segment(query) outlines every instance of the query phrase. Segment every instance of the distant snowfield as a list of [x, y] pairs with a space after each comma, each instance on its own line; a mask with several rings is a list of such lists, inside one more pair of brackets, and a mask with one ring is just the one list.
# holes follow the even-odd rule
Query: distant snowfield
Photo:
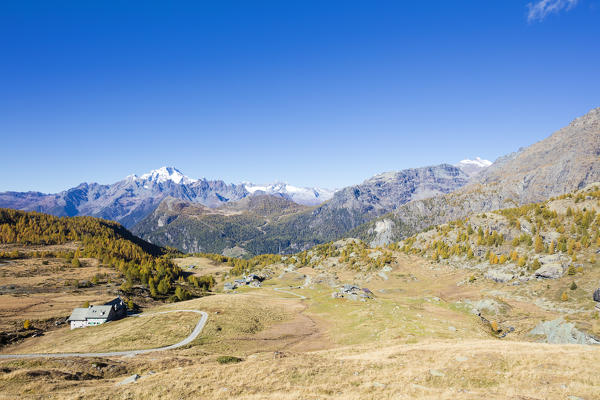
[[[244, 182], [241, 184], [249, 194], [258, 194], [279, 195], [284, 197], [299, 204], [312, 206], [320, 204], [332, 198], [335, 190], [313, 187], [300, 187], [281, 182], [266, 184], [255, 184], [248, 182]], [[144, 189], [151, 189], [157, 184], [162, 184], [168, 182], [172, 182], [179, 185], [189, 185], [200, 181], [200, 179], [190, 178], [174, 167], [163, 166], [163, 167], [151, 171], [140, 176], [136, 175], [129, 175], [126, 179], [135, 181], [141, 184]]]
[[271, 184], [254, 184], [247, 182], [243, 183], [245, 189], [252, 194], [257, 194], [257, 192], [262, 192], [271, 195], [282, 195], [299, 204], [308, 205], [316, 205], [326, 201], [332, 198], [335, 191], [333, 190], [318, 188], [299, 187], [280, 182]]
[[469, 176], [473, 176], [479, 173], [493, 164], [491, 161], [477, 157], [474, 159], [465, 159], [454, 165], [459, 168]]

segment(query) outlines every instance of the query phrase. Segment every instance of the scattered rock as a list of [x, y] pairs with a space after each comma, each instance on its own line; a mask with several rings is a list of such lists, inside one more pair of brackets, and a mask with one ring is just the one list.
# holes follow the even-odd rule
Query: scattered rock
[[134, 383], [141, 377], [139, 376], [141, 375], [135, 374], [131, 376], [118, 383], [117, 382], [117, 386], [129, 384]]
[[378, 276], [382, 278], [383, 280], [387, 280], [389, 279], [386, 273], [382, 271], [380, 271], [379, 273], [378, 271]]
[[456, 332], [457, 330], [454, 326], [450, 326], [449, 325], [448, 330], [452, 332]]
[[493, 314], [497, 314], [500, 310], [500, 304], [492, 299], [483, 299], [475, 302], [471, 302], [470, 300], [465, 300], [465, 303], [470, 305], [472, 308], [472, 312], [477, 315], [483, 312]]
[[385, 388], [387, 385], [382, 383], [376, 382], [374, 382], [370, 385], [373, 387], [381, 388]]
[[457, 362], [464, 362], [468, 360], [468, 358], [463, 356], [456, 356], [455, 359]]
[[429, 373], [430, 373], [431, 376], [438, 377], [444, 377], [445, 375], [444, 373], [438, 370], [434, 369], [430, 369]]
[[536, 336], [545, 336], [542, 342], [557, 344], [578, 344], [589, 345], [600, 344], [599, 340], [577, 329], [573, 323], [569, 323], [560, 318], [552, 321], [538, 323], [539, 324], [528, 334]]
[[509, 281], [513, 279], [514, 275], [510, 273], [494, 270], [490, 270], [485, 273], [484, 277], [491, 280], [501, 283], [504, 283]]

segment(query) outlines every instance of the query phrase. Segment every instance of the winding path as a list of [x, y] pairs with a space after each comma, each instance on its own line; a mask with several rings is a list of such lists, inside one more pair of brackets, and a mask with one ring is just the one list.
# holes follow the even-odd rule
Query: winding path
[[200, 319], [193, 330], [190, 335], [181, 341], [172, 345], [157, 348], [133, 350], [109, 352], [89, 353], [42, 353], [20, 354], [0, 354], [0, 359], [10, 359], [41, 358], [85, 357], [107, 357], [130, 356], [135, 356], [140, 354], [144, 354], [152, 352], [169, 350], [178, 348], [186, 345], [192, 342], [202, 331], [208, 319], [208, 315], [205, 311], [191, 310], [173, 310], [147, 314], [136, 315], [136, 317], [144, 317], [175, 312], [187, 312], [196, 313], [201, 315]]
[[303, 295], [291, 292], [284, 289], [291, 289], [289, 288], [273, 288], [273, 290], [284, 293], [292, 295], [300, 298], [301, 299], [307, 299], [307, 297]]
[[[200, 314], [201, 317], [190, 335], [181, 341], [172, 345], [157, 348], [133, 350], [108, 352], [86, 353], [40, 353], [18, 354], [0, 354], [0, 359], [15, 359], [38, 358], [53, 358], [76, 357], [109, 357], [132, 356], [153, 352], [169, 350], [175, 349], [186, 345], [192, 342], [202, 331], [208, 319], [208, 315], [205, 311], [191, 310], [174, 310], [145, 314], [134, 315], [130, 317], [147, 317], [155, 315], [177, 312], [188, 312]], [[290, 288], [273, 288], [273, 290], [295, 296], [306, 300], [306, 296], [289, 291]]]

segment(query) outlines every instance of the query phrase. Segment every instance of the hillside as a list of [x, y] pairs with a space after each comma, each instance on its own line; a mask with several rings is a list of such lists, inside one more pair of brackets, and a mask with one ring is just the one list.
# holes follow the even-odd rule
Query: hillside
[[136, 226], [133, 231], [151, 242], [175, 247], [188, 252], [222, 252], [237, 247], [251, 254], [296, 252], [338, 238], [353, 228], [374, 218], [394, 210], [401, 205], [412, 200], [422, 199], [450, 192], [465, 185], [469, 177], [459, 168], [443, 164], [441, 165], [386, 173], [375, 176], [358, 185], [345, 188], [336, 192], [331, 200], [310, 209], [296, 206], [281, 199], [259, 196], [257, 201], [252, 197], [229, 203], [212, 211], [180, 202], [166, 201], [147, 218]]
[[475, 274], [500, 282], [525, 282], [536, 278], [557, 279], [567, 275], [578, 279], [586, 270], [597, 267], [596, 251], [600, 246], [600, 182], [576, 192], [567, 194], [539, 203], [532, 203], [518, 207], [471, 215], [467, 218], [440, 225], [402, 241], [398, 244], [405, 253], [420, 255], [438, 262], [446, 262], [459, 267], [473, 270]]
[[[142, 287], [161, 287], [161, 291], [150, 290], [153, 296], [167, 295], [171, 290], [173, 282], [181, 276], [181, 270], [169, 260], [167, 250], [147, 242], [135, 236], [116, 222], [90, 217], [59, 217], [33, 212], [26, 212], [8, 209], [0, 209], [0, 244], [4, 250], [0, 254], [0, 258], [17, 260], [32, 257], [36, 258], [45, 257], [62, 259], [76, 267], [80, 265], [80, 258], [96, 259], [101, 264], [115, 268], [123, 275], [124, 281], [122, 288], [124, 292], [130, 291], [135, 284]], [[68, 245], [69, 251], [59, 245]], [[59, 250], [54, 250], [54, 246], [58, 246]]]
[[548, 198], [581, 189], [591, 183], [600, 181], [600, 108], [596, 108], [545, 139], [517, 152], [498, 159], [494, 164], [474, 177], [474, 181], [452, 193], [423, 200], [413, 201], [376, 220], [370, 222], [348, 233], [348, 236], [360, 237], [375, 245], [400, 240], [429, 227], [465, 217], [471, 214], [516, 206], [533, 202], [543, 201]]
[[133, 228], [133, 232], [151, 242], [180, 249], [181, 251], [193, 253], [206, 252], [240, 256], [249, 254], [278, 253], [280, 244], [266, 236], [270, 226], [278, 224], [280, 220], [286, 216], [301, 212], [308, 208], [283, 198], [267, 195], [256, 195], [212, 209], [193, 203], [167, 197], [152, 213]]

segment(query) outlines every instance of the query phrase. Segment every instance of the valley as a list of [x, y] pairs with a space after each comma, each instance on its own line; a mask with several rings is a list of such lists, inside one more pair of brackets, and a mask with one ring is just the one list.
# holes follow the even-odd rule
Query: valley
[[[173, 398], [200, 396], [207, 398], [392, 398], [397, 395], [424, 398], [561, 399], [571, 396], [593, 399], [600, 388], [589, 365], [600, 361], [600, 347], [543, 343], [547, 338], [530, 333], [540, 322], [563, 318], [589, 334], [600, 335], [600, 329], [588, 287], [580, 288], [582, 296], [571, 296], [566, 303], [552, 297], [546, 300], [561, 307], [552, 309], [536, 303], [540, 292], [549, 293], [570, 285], [570, 275], [553, 280], [538, 280], [515, 286], [479, 277], [470, 282], [471, 270], [389, 248], [368, 248], [358, 241], [339, 241], [254, 271], [271, 276], [258, 288], [241, 288], [231, 292], [221, 292], [222, 284], [232, 278], [226, 275], [227, 266], [199, 256], [176, 259], [177, 264], [194, 265], [199, 273], [220, 272], [217, 286], [210, 296], [176, 303], [143, 307], [143, 314], [188, 308], [208, 312], [208, 321], [200, 336], [185, 348], [130, 357], [0, 360], [0, 386], [5, 397], [86, 398]], [[172, 344], [189, 334], [196, 319], [182, 314], [167, 314], [159, 318], [129, 318], [100, 326], [70, 331], [66, 326], [2, 349], [2, 354], [30, 351], [112, 351]], [[345, 282], [369, 288], [374, 297], [364, 301], [332, 297]], [[586, 264], [585, 278], [591, 282], [600, 280], [600, 266]], [[355, 263], [339, 261], [346, 252]], [[127, 377], [135, 375], [134, 383], [121, 384]], [[370, 266], [381, 259], [382, 267]], [[288, 288], [284, 293], [273, 288]]]
[[[189, 178], [171, 168], [127, 179], [128, 184], [147, 184], [128, 213], [137, 215], [131, 231], [116, 222], [93, 217], [58, 217], [42, 213], [0, 209], [0, 371], [1, 398], [183, 398], [187, 397], [253, 399], [337, 398], [510, 399], [594, 399], [600, 390], [592, 365], [600, 361], [600, 287], [600, 183], [598, 178], [600, 113], [596, 109], [544, 140], [491, 163], [480, 159], [380, 174], [352, 187], [342, 188], [323, 201], [300, 204], [288, 193], [297, 193], [293, 187], [276, 185], [223, 186]], [[67, 319], [73, 309], [100, 305], [116, 297], [124, 300], [127, 317], [71, 330]], [[194, 197], [178, 195], [200, 186], [213, 188]], [[218, 190], [234, 190], [228, 199]]]

